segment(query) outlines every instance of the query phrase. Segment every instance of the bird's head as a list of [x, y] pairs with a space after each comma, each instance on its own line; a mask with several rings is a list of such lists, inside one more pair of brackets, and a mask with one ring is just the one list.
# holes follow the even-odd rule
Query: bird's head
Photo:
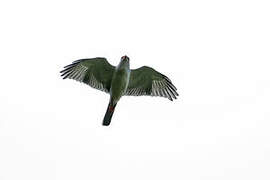
[[125, 55], [121, 57], [121, 61], [129, 61], [129, 57]]
[[125, 55], [126, 56], [122, 56], [121, 59], [120, 64], [119, 62], [119, 67], [128, 67], [129, 69], [129, 57]]

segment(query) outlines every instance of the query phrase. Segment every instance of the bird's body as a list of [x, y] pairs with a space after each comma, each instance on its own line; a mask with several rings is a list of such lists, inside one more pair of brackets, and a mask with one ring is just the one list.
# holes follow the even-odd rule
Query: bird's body
[[127, 89], [129, 82], [130, 75], [129, 62], [128, 58], [123, 57], [119, 64], [116, 68], [113, 75], [111, 84], [110, 93], [110, 101], [105, 115], [103, 121], [103, 125], [107, 126], [110, 124], [112, 116], [114, 112], [115, 107], [117, 103], [120, 99], [125, 93]]
[[165, 97], [171, 100], [175, 99], [178, 95], [176, 87], [174, 86], [169, 78], [162, 74], [156, 71], [152, 68], [145, 66], [134, 70], [130, 70], [129, 59], [127, 56], [123, 56], [120, 62], [117, 67], [112, 66], [105, 58], [101, 58], [83, 59], [75, 61], [72, 64], [65, 66], [65, 69], [61, 71], [63, 79], [70, 78], [84, 83], [89, 85], [94, 88], [104, 91], [110, 94], [110, 99], [106, 113], [103, 120], [103, 125], [107, 126], [110, 124], [113, 113], [116, 106], [121, 97], [125, 95], [130, 96], [139, 96], [144, 95]]
[[122, 60], [116, 68], [114, 73], [113, 75], [110, 92], [111, 99], [114, 105], [115, 104], [119, 101], [119, 100], [125, 93], [127, 89], [129, 82], [130, 74], [129, 63], [127, 59], [127, 61], [123, 60]]

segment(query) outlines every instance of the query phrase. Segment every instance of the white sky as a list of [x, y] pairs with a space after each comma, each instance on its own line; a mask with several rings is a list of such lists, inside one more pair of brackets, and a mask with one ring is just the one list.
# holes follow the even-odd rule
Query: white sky
[[[0, 75], [0, 180], [62, 180], [85, 179], [102, 180], [112, 179], [125, 180], [151, 179], [190, 180], [251, 180], [255, 179], [270, 180], [270, 73], [269, 68], [270, 52], [270, 1], [252, 0], [200, 1], [196, 0], [176, 1], [119, 1], [90, 0], [62, 1], [31, 1], [5, 0], [0, 2], [0, 64], [1, 68]], [[123, 97], [118, 104], [110, 126], [105, 128], [101, 125], [109, 99], [108, 95], [72, 80], [61, 80], [59, 73], [62, 67], [77, 59], [100, 56], [105, 57], [114, 65], [118, 64], [121, 56], [126, 54], [130, 57], [131, 69], [146, 65], [152, 67], [168, 76], [177, 87], [180, 95], [178, 100], [171, 102], [164, 98], [142, 97]]]

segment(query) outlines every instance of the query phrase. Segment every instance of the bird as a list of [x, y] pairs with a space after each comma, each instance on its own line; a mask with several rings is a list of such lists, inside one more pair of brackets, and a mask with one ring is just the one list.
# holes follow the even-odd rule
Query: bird
[[72, 79], [83, 83], [88, 85], [93, 88], [103, 91], [109, 94], [110, 98], [109, 102], [103, 121], [102, 126], [109, 126], [116, 106], [118, 102], [122, 96], [156, 96], [163, 97], [167, 98], [172, 101], [178, 97], [177, 89], [169, 78], [152, 68], [148, 66], [143, 66], [139, 68], [135, 69], [130, 69], [129, 56], [124, 55], [117, 66], [114, 66], [109, 63], [106, 58], [102, 57], [98, 57], [86, 59], [81, 59], [74, 61], [70, 64], [64, 67], [64, 70], [60, 71], [62, 79]]

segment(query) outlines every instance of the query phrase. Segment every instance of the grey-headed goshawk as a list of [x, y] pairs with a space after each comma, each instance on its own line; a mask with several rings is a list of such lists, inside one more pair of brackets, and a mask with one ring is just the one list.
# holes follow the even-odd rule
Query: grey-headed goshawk
[[110, 99], [108, 107], [105, 115], [103, 121], [103, 125], [107, 126], [110, 124], [112, 116], [114, 112], [115, 107], [120, 98], [125, 95], [130, 96], [158, 96], [167, 98], [172, 101], [173, 99], [177, 99], [178, 94], [177, 92], [177, 88], [174, 86], [169, 78], [150, 67], [144, 66], [137, 69], [130, 69], [129, 60], [128, 56], [122, 56], [120, 63], [116, 67], [110, 64], [105, 58], [99, 57], [88, 59], [82, 59], [75, 61], [71, 64], [64, 67], [64, 70], [61, 71], [61, 76], [65, 79], [67, 78], [82, 82], [92, 87], [110, 94]]

